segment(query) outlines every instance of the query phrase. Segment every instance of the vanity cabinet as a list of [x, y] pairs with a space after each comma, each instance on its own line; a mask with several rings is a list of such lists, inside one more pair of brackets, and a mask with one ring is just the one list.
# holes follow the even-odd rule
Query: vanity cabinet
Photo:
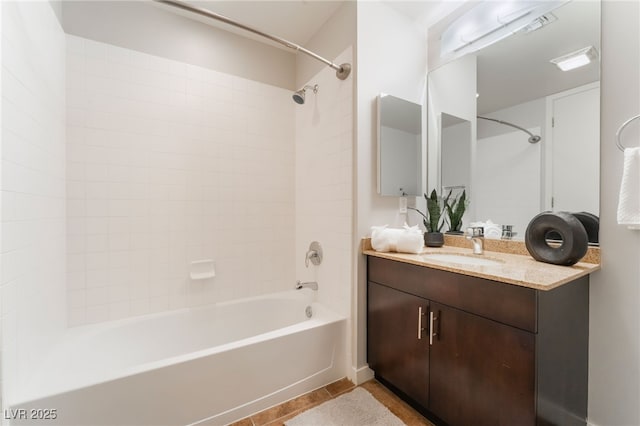
[[371, 346], [368, 355], [369, 362], [376, 367], [376, 372], [384, 377], [402, 392], [413, 397], [418, 404], [427, 405], [429, 400], [429, 342], [425, 332], [425, 321], [428, 308], [428, 301], [422, 298], [371, 282], [368, 289], [369, 299], [369, 326], [377, 332], [374, 340], [380, 343]]
[[583, 277], [548, 291], [539, 290], [377, 257], [368, 256], [368, 314], [367, 335], [368, 361], [378, 380], [388, 386], [420, 411], [435, 420], [452, 426], [461, 425], [585, 425], [587, 404], [588, 337], [588, 277]]
[[512, 327], [444, 305], [432, 303], [431, 308], [437, 319], [434, 325], [437, 333], [430, 354], [433, 365], [429, 384], [432, 395], [427, 408], [452, 425], [533, 425], [534, 413], [532, 399], [535, 384], [534, 337], [532, 333]]

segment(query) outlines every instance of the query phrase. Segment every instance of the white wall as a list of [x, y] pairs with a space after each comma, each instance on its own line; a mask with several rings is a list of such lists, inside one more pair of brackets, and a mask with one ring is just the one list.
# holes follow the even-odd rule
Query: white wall
[[[403, 219], [398, 217], [398, 197], [380, 197], [376, 190], [376, 96], [382, 92], [424, 105], [426, 81], [426, 36], [406, 18], [384, 3], [377, 1], [357, 2], [357, 32], [358, 42], [356, 59], [357, 103], [356, 149], [357, 157], [356, 163], [357, 171], [356, 185], [357, 199], [355, 215], [356, 224], [353, 245], [358, 249], [361, 238], [369, 234], [371, 225], [394, 224]], [[354, 249], [357, 278], [353, 309], [356, 326], [353, 366], [357, 371], [365, 371], [366, 363], [366, 258]], [[416, 218], [412, 218], [414, 224], [421, 222]], [[408, 202], [413, 205], [416, 199], [412, 198]]]
[[2, 327], [2, 378], [3, 401], [7, 407], [20, 391], [20, 386], [25, 382], [31, 367], [65, 326], [65, 301], [64, 296], [65, 274], [65, 154], [65, 95], [64, 90], [65, 68], [65, 51], [64, 34], [48, 2], [2, 2], [2, 124], [1, 241], [0, 320]]
[[[615, 133], [621, 123], [640, 112], [640, 4], [636, 1], [605, 1], [602, 5], [601, 100], [600, 193], [600, 241], [602, 252], [602, 270], [592, 275], [590, 287], [589, 417], [589, 424], [603, 426], [627, 426], [640, 424], [640, 315], [640, 265], [638, 258], [640, 251], [640, 232], [632, 231], [616, 224], [616, 213], [623, 160], [623, 155], [615, 145]], [[629, 146], [638, 146], [640, 139], [640, 122], [636, 121], [625, 130], [623, 142]]]
[[[68, 36], [67, 77], [67, 128], [68, 227], [67, 298], [70, 325], [85, 324], [278, 291], [293, 287], [295, 268], [292, 264], [294, 244], [294, 107], [290, 91], [231, 75], [74, 36]], [[213, 259], [216, 263], [216, 279], [193, 283], [188, 277], [190, 261]]]
[[[344, 52], [349, 47], [355, 48], [356, 40], [356, 1], [345, 1], [335, 12], [311, 38], [304, 46], [306, 48], [328, 59], [336, 58]], [[296, 88], [304, 87], [302, 86], [319, 72], [326, 67], [324, 64], [304, 54], [296, 54]], [[352, 84], [353, 89], [355, 90], [355, 84]]]
[[66, 0], [62, 2], [63, 27], [67, 33], [94, 40], [211, 69], [241, 77], [293, 90], [296, 76], [296, 56], [293, 52], [268, 45], [193, 19], [193, 15], [185, 12], [182, 16], [173, 8], [151, 1], [98, 1]]

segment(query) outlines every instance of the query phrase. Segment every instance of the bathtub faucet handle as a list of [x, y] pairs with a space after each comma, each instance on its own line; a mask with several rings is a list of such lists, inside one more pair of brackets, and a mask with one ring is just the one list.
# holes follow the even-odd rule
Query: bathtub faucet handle
[[297, 280], [295, 288], [296, 289], [298, 290], [304, 288], [309, 288], [313, 290], [318, 290], [318, 283], [314, 281], [310, 282], [302, 282], [299, 280]]
[[305, 256], [305, 265], [308, 269], [310, 260], [313, 265], [320, 265], [322, 261], [323, 254], [322, 249], [320, 245], [317, 241], [313, 241], [310, 245], [308, 250]]
[[318, 253], [314, 250], [308, 250], [305, 257], [305, 266], [307, 267], [309, 266], [309, 262], [311, 259], [311, 262], [315, 264], [314, 260], [318, 258]]

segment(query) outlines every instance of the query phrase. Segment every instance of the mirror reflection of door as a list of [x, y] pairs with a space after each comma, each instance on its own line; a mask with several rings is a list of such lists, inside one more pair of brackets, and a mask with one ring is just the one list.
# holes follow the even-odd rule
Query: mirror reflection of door
[[550, 96], [548, 100], [548, 110], [552, 118], [552, 127], [548, 150], [550, 150], [551, 168], [550, 196], [547, 200], [547, 209], [555, 211], [586, 212], [599, 216], [599, 169], [600, 129], [599, 125], [600, 109], [599, 84], [595, 83]]

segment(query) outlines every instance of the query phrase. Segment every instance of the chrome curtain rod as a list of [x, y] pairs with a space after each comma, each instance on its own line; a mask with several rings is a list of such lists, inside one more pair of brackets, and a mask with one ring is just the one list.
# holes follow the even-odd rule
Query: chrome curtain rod
[[528, 140], [531, 144], [539, 142], [541, 140], [541, 136], [535, 135], [526, 129], [517, 125], [502, 120], [485, 117], [481, 116], [477, 116], [478, 119], [481, 119], [495, 122], [515, 128], [524, 132], [530, 135], [530, 136]]
[[300, 46], [285, 39], [269, 34], [263, 32], [254, 28], [240, 23], [229, 18], [206, 9], [193, 6], [185, 2], [174, 0], [154, 0], [154, 1], [194, 13], [217, 20], [261, 36], [285, 46], [289, 48], [303, 53], [327, 65], [336, 71], [336, 77], [341, 80], [345, 80], [349, 75], [351, 71], [351, 66], [348, 62], [338, 65]]

